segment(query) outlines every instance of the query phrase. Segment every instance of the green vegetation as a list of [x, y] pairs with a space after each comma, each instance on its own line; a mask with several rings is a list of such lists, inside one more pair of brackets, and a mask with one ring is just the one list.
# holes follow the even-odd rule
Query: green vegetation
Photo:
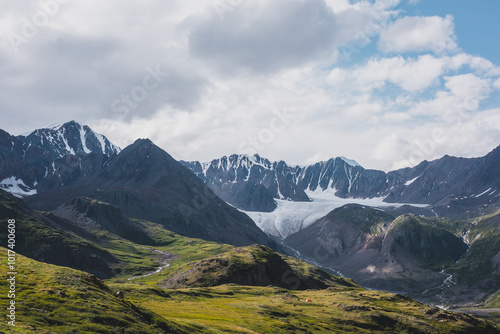
[[[85, 272], [39, 262], [18, 254], [16, 261], [16, 327], [9, 327], [6, 322], [0, 323], [0, 333], [251, 333], [320, 333], [329, 332], [416, 333], [436, 332], [440, 333], [497, 332], [493, 325], [466, 314], [448, 312], [426, 306], [402, 295], [363, 289], [351, 281], [328, 274], [298, 259], [280, 255], [266, 247], [258, 245], [237, 248], [233, 246], [184, 237], [164, 229], [161, 225], [141, 220], [133, 220], [150, 238], [152, 244], [138, 244], [119, 237], [105, 229], [99, 229], [90, 235], [79, 235], [78, 231], [49, 225], [50, 214], [32, 214], [14, 200], [1, 202], [2, 217], [17, 217], [17, 248], [48, 245], [58, 239], [65, 247], [64, 252], [80, 253], [85, 249], [109, 255], [108, 265], [113, 277], [102, 281]], [[439, 235], [444, 228], [431, 228], [416, 217], [417, 232], [430, 236]], [[0, 284], [0, 308], [6, 310], [8, 284]], [[384, 218], [371, 225], [358, 215], [356, 219], [359, 228], [372, 228], [384, 223]], [[165, 288], [167, 281], [174, 278], [187, 278], [183, 286], [175, 288]], [[169, 265], [160, 272], [130, 280], [131, 277], [152, 272], [168, 259], [165, 253], [172, 254], [168, 257]], [[402, 221], [396, 224], [401, 236], [405, 234], [407, 222]], [[0, 248], [0, 258], [6, 259], [6, 248]], [[479, 231], [474, 232], [470, 234], [480, 241]], [[494, 297], [489, 302], [495, 306], [499, 297]], [[189, 276], [180, 275], [190, 271]]]
[[161, 287], [171, 288], [188, 287], [206, 287], [219, 285], [227, 283], [234, 283], [242, 285], [259, 286], [274, 286], [297, 290], [312, 289], [321, 289], [334, 286], [341, 286], [352, 287], [357, 286], [352, 280], [337, 277], [299, 260], [280, 255], [271, 249], [261, 245], [251, 245], [253, 246], [240, 247], [224, 253], [198, 261], [189, 263], [159, 283]]
[[[4, 322], [0, 324], [0, 331], [12, 333], [237, 333], [322, 333], [326, 332], [419, 333], [431, 332], [448, 333], [466, 332], [474, 329], [480, 332], [494, 329], [489, 324], [465, 314], [457, 314], [431, 308], [400, 295], [338, 285], [327, 289], [295, 291], [276, 287], [255, 287], [230, 284], [203, 288], [171, 289], [164, 290], [147, 284], [123, 283], [105, 283], [88, 274], [72, 269], [46, 264], [17, 255], [18, 272], [16, 286], [17, 294], [16, 327], [10, 327]], [[0, 300], [3, 310], [8, 300], [6, 296], [7, 286], [3, 283], [0, 287]], [[0, 247], [0, 256], [5, 258], [6, 250]], [[116, 291], [122, 291], [124, 299], [119, 298]]]
[[476, 284], [480, 281], [486, 280], [490, 281], [492, 292], [500, 288], [500, 211], [480, 218], [471, 222], [470, 229], [468, 235], [470, 246], [469, 250], [465, 256], [456, 264], [449, 269], [449, 272], [459, 277], [464, 281], [471, 285]]
[[465, 314], [456, 314], [425, 306], [406, 297], [389, 293], [365, 290], [358, 287], [339, 287], [317, 290], [294, 291], [275, 287], [253, 287], [228, 284], [215, 287], [161, 290], [141, 289], [131, 289], [121, 286], [132, 302], [143, 306], [160, 315], [164, 316], [180, 325], [198, 326], [200, 333], [315, 333], [338, 332], [379, 333], [449, 333], [466, 332], [474, 327], [479, 331], [493, 328], [486, 323]]
[[486, 303], [487, 308], [488, 307], [495, 308], [500, 308], [500, 290], [498, 291], [490, 297]]
[[[17, 272], [15, 289], [16, 315], [16, 327], [9, 326], [4, 319], [0, 324], [0, 329], [10, 333], [162, 333], [166, 332], [189, 333], [193, 328], [189, 326], [181, 327], [157, 315], [143, 307], [139, 307], [128, 301], [120, 298], [101, 281], [94, 276], [86, 273], [68, 268], [38, 262], [17, 254], [16, 259], [16, 268]], [[7, 298], [8, 286], [3, 282], [0, 286], [0, 299], [1, 309], [5, 312], [7, 306], [11, 299]], [[0, 246], [0, 257], [4, 260], [7, 256], [7, 250]]]
[[[394, 220], [389, 233], [400, 246], [423, 263], [423, 267], [438, 271], [458, 261], [462, 255], [466, 253], [467, 249], [467, 245], [457, 236], [440, 227], [436, 226], [435, 221], [424, 217], [412, 215], [403, 215]], [[443, 226], [446, 220], [439, 220]]]
[[500, 326], [500, 290], [494, 294], [483, 304], [474, 307], [470, 307], [460, 308], [459, 311], [470, 313], [496, 324], [498, 326]]
[[[217, 243], [194, 238], [185, 237], [164, 229], [161, 225], [141, 220], [135, 220], [147, 228], [156, 244], [155, 246], [146, 246], [138, 245], [126, 240], [114, 240], [106, 247], [110, 252], [119, 258], [124, 263], [119, 270], [119, 274], [108, 281], [115, 282], [151, 283], [155, 283], [171, 274], [187, 263], [199, 260], [231, 250], [234, 246]], [[149, 276], [128, 281], [128, 278], [154, 271], [158, 268], [161, 258], [153, 249], [175, 255], [174, 258], [169, 262], [169, 266], [159, 273]]]
[[384, 225], [389, 225], [393, 221], [395, 217], [380, 210], [354, 204], [350, 204], [334, 210], [332, 214], [361, 231], [367, 234], [377, 235], [383, 230]]

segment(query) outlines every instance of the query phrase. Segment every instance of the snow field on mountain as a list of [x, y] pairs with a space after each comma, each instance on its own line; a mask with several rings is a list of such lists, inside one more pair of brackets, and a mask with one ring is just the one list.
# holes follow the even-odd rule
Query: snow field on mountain
[[358, 198], [341, 198], [334, 195], [334, 192], [328, 191], [323, 192], [319, 191], [305, 191], [311, 200], [311, 202], [295, 202], [276, 199], [277, 207], [273, 212], [262, 212], [244, 211], [256, 224], [262, 231], [269, 235], [282, 239], [305, 228], [326, 215], [333, 210], [347, 204], [357, 204], [369, 206], [377, 208], [392, 207], [399, 207], [405, 205], [409, 205], [422, 208], [429, 207], [425, 204], [389, 203], [383, 202], [384, 197], [366, 199]]

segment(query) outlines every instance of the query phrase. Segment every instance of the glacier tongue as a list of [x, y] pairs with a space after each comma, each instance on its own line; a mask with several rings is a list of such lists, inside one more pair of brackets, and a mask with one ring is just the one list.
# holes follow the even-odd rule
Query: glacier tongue
[[[357, 204], [380, 208], [385, 207], [399, 207], [405, 205], [404, 203], [389, 203], [383, 202], [384, 197], [373, 198], [369, 199], [353, 198], [342, 198], [335, 196], [333, 191], [305, 191], [311, 200], [311, 202], [295, 202], [284, 200], [276, 200], [277, 204], [277, 208], [272, 212], [264, 212], [244, 211], [256, 224], [262, 231], [269, 235], [282, 239], [305, 228], [326, 215], [333, 210], [347, 204]], [[417, 207], [424, 208], [429, 206], [424, 204], [408, 204]]]

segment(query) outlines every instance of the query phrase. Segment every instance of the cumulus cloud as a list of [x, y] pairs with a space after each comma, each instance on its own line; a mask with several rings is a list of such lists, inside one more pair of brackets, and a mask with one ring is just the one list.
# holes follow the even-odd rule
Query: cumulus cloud
[[432, 99], [422, 101], [409, 110], [411, 114], [418, 115], [425, 115], [447, 119], [459, 119], [465, 121], [466, 117], [466, 112], [474, 111], [478, 109], [481, 102], [490, 94], [490, 81], [487, 79], [483, 79], [473, 74], [470, 73], [445, 77], [445, 85], [446, 90], [439, 90]]
[[495, 89], [496, 88], [498, 90], [500, 90], [500, 78], [498, 78], [494, 81], [493, 85]]
[[429, 55], [423, 55], [416, 59], [410, 58], [404, 58], [401, 56], [389, 58], [377, 58], [369, 60], [367, 63], [352, 70], [333, 69], [328, 76], [327, 81], [333, 84], [351, 82], [352, 86], [356, 87], [361, 90], [370, 91], [376, 88], [380, 88], [389, 83], [396, 85], [409, 92], [422, 90], [427, 88], [435, 82], [444, 72], [447, 60]]
[[[231, 74], [235, 72], [247, 71], [259, 73], [271, 73], [284, 69], [319, 64], [325, 66], [336, 62], [339, 54], [339, 48], [360, 48], [372, 39], [395, 13], [389, 9], [400, 1], [394, 0], [377, 1], [374, 4], [362, 1], [354, 4], [341, 0], [273, 0], [275, 1], [260, 0], [241, 3], [232, 7], [224, 7], [222, 11], [208, 11], [196, 16], [190, 17], [186, 24], [189, 30], [189, 49], [192, 56], [204, 62], [221, 73]], [[346, 50], [340, 50], [343, 55]]]
[[381, 31], [378, 46], [383, 52], [422, 52], [426, 51], [441, 52], [447, 50], [453, 50], [457, 48], [456, 39], [454, 32], [453, 16], [448, 15], [445, 17], [434, 16], [430, 17], [414, 17], [408, 16], [398, 19]]
[[205, 61], [222, 71], [232, 72], [243, 69], [247, 69], [259, 72], [275, 71], [284, 68], [299, 66], [307, 63], [325, 58], [330, 60], [334, 59], [338, 28], [335, 16], [331, 9], [321, 0], [304, 1], [300, 0], [277, 0], [275, 1], [255, 1], [237, 6], [230, 12], [226, 13], [222, 19], [212, 11], [195, 22], [190, 29], [189, 40], [190, 53], [194, 56]]

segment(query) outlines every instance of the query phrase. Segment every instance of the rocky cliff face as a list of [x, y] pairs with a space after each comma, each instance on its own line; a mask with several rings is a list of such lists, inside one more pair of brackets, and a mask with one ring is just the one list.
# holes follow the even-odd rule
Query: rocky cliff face
[[251, 211], [259, 211], [270, 212], [276, 208], [273, 198], [297, 201], [309, 201], [308, 197], [296, 184], [296, 177], [294, 171], [287, 166], [285, 162], [272, 162], [257, 155], [251, 157], [246, 155], [233, 155], [213, 160], [209, 163], [191, 162], [180, 162], [192, 171], [220, 197], [238, 208]]

